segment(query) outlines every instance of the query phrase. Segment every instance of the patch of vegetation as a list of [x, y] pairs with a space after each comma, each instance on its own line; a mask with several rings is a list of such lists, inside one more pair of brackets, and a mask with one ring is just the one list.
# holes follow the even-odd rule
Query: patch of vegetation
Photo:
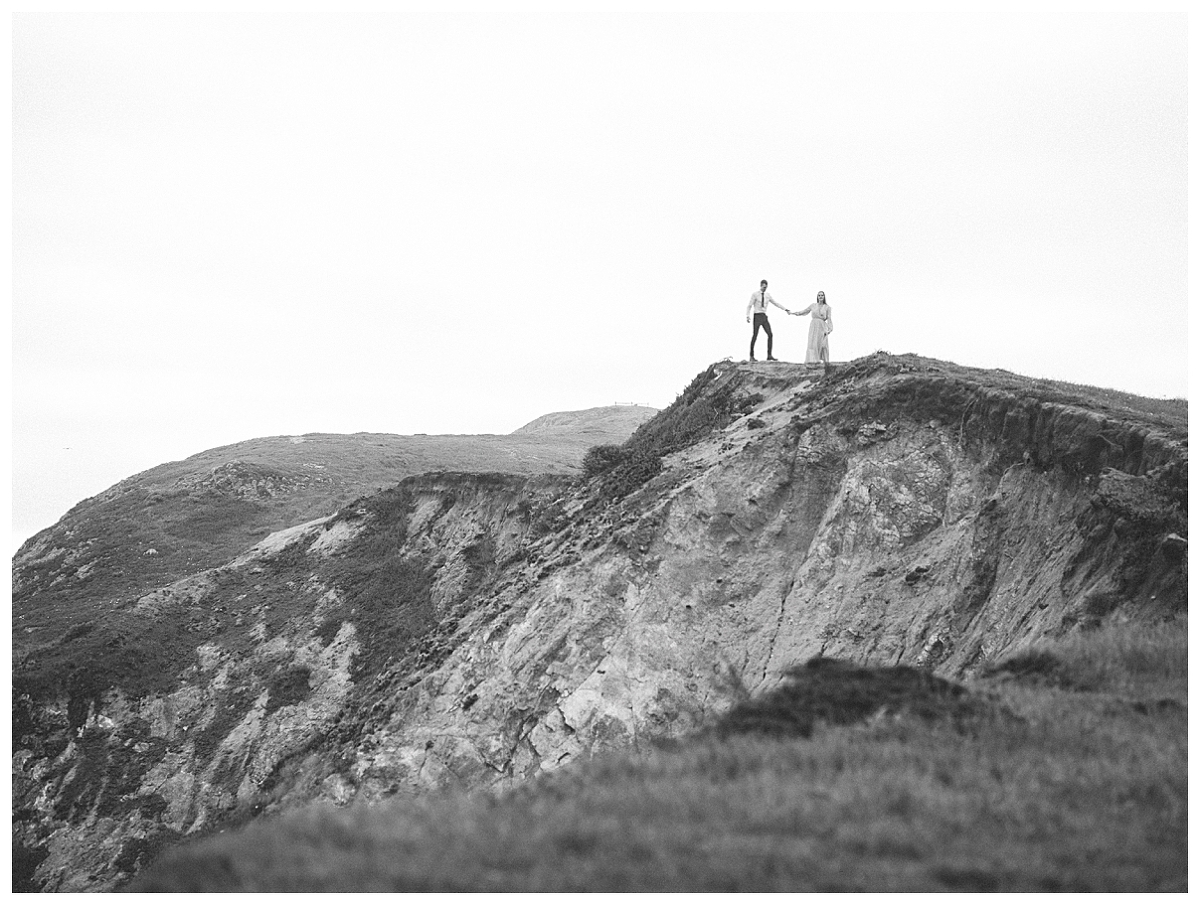
[[[23, 566], [18, 559], [14, 564], [18, 587], [14, 594], [14, 616], [22, 613], [35, 618], [44, 631], [65, 630], [104, 613], [105, 605], [95, 612], [94, 607], [164, 586], [182, 575], [221, 565], [262, 537], [269, 526], [263, 505], [213, 493], [160, 495], [136, 488], [89, 506], [82, 504], [62, 521], [70, 526], [71, 540], [64, 539], [64, 553], [36, 565]], [[65, 562], [68, 546], [74, 557], [70, 563]], [[86, 569], [85, 579], [75, 577], [79, 569]]]
[[[1089, 592], [1077, 606], [1069, 609], [1062, 616], [1062, 626], [1068, 628], [1077, 625], [1085, 629], [1093, 629], [1099, 627], [1107, 616], [1118, 608], [1123, 601], [1122, 595], [1114, 591], [1098, 589]], [[1118, 570], [1118, 586], [1120, 586], [1121, 572]]]
[[1078, 687], [1078, 680], [1071, 676], [1061, 658], [1051, 651], [1044, 649], [1030, 649], [1009, 656], [999, 663], [984, 668], [980, 673], [986, 677], [1003, 676], [1030, 682], [1038, 682], [1065, 688]]
[[[325, 645], [331, 642], [344, 621], [355, 624], [360, 647], [352, 670], [356, 680], [378, 675], [388, 664], [418, 658], [440, 620], [431, 594], [439, 565], [407, 549], [408, 521], [416, 506], [416, 496], [423, 479], [409, 479], [393, 488], [359, 500], [344, 509], [337, 518], [351, 519], [368, 518], [364, 529], [333, 560], [319, 563], [322, 582], [337, 588], [342, 606], [330, 613], [317, 632]], [[466, 551], [467, 564], [475, 578], [490, 553], [486, 542]], [[470, 475], [461, 479], [492, 484], [512, 482], [511, 475]], [[443, 513], [456, 503], [455, 493], [441, 488], [439, 494]]]
[[13, 688], [15, 697], [26, 696], [32, 701], [41, 702], [65, 695], [68, 700], [68, 717], [72, 730], [81, 727], [93, 707], [99, 708], [103, 696], [110, 688], [121, 687], [131, 696], [172, 689], [176, 684], [181, 671], [194, 662], [197, 637], [181, 629], [181, 625], [173, 620], [139, 618], [127, 612], [109, 612], [107, 619], [81, 635], [68, 638], [13, 662]]
[[604, 471], [599, 473], [599, 479], [596, 488], [596, 493], [599, 498], [612, 501], [622, 499], [646, 484], [662, 470], [662, 458], [642, 451], [621, 449], [619, 458]]
[[[432, 598], [432, 589], [437, 569], [419, 557], [408, 552], [404, 544], [413, 500], [403, 487], [368, 504], [375, 506], [376, 517], [341, 556], [327, 568], [325, 575], [340, 590], [343, 618], [356, 624], [361, 647], [354, 666], [355, 677], [377, 675], [390, 661], [402, 659], [414, 649], [438, 620]], [[452, 499], [447, 499], [445, 505], [453, 505]]]
[[925, 671], [909, 667], [872, 667], [818, 657], [786, 671], [784, 684], [764, 696], [739, 703], [717, 723], [716, 730], [722, 737], [740, 733], [809, 737], [817, 725], [851, 725], [876, 716], [913, 716], [931, 722], [946, 722], [961, 730], [990, 714], [993, 706], [969, 694], [966, 688]]
[[542, 536], [559, 532], [570, 525], [570, 521], [566, 515], [561, 499], [551, 499], [543, 497], [532, 498], [525, 496], [517, 504], [518, 515], [529, 525], [530, 532], [535, 536]]
[[92, 813], [102, 817], [117, 817], [146, 809], [154, 810], [162, 800], [156, 795], [139, 795], [145, 772], [164, 757], [165, 747], [163, 740], [150, 737], [147, 725], [134, 722], [122, 734], [114, 734], [88, 726], [75, 737], [76, 755], [68, 765], [57, 765], [44, 781], [62, 785], [55, 796], [56, 804], [55, 819], [76, 823]]
[[876, 353], [833, 372], [820, 397], [827, 404], [826, 415], [835, 412], [840, 419], [889, 421], [915, 416], [956, 426], [962, 443], [994, 457], [998, 468], [1017, 463], [1044, 469], [1056, 468], [1080, 478], [1099, 475], [1106, 467], [1138, 475], [1165, 455], [1170, 461], [1154, 470], [1153, 483], [1180, 506], [1186, 506], [1186, 470], [1170, 451], [1171, 444], [1187, 444], [1186, 402], [1144, 399], [1128, 394], [1026, 377], [1001, 371], [984, 371], [909, 355], [899, 356]]
[[44, 846], [35, 846], [31, 847], [14, 840], [12, 844], [12, 893], [19, 893], [41, 892], [41, 885], [34, 882], [34, 874], [37, 868], [49, 855], [49, 850]]
[[178, 843], [183, 837], [181, 833], [166, 826], [159, 825], [145, 835], [128, 839], [123, 845], [113, 865], [118, 871], [128, 876], [136, 873], [147, 866], [163, 851]]
[[88, 621], [74, 627], [69, 630], [59, 642], [63, 644], [74, 641], [87, 635], [95, 629], [95, 623]]
[[1180, 689], [1186, 689], [1188, 670], [1187, 615], [1155, 624], [1137, 622], [1108, 624], [1088, 631], [1078, 631], [1056, 641], [1041, 642], [986, 665], [980, 673], [986, 677], [1015, 679], [1073, 689], [1114, 693], [1152, 698], [1179, 694]]
[[290, 665], [280, 669], [269, 678], [267, 685], [269, 695], [266, 709], [267, 715], [283, 707], [300, 703], [308, 698], [310, 691], [311, 669], [304, 665]]
[[624, 444], [593, 447], [584, 457], [582, 467], [586, 476], [597, 481], [597, 494], [601, 499], [614, 500], [621, 499], [644, 485], [661, 471], [663, 457], [693, 445], [713, 431], [724, 427], [739, 413], [752, 410], [763, 398], [759, 395], [737, 400], [731, 383], [718, 383], [720, 372], [716, 364], [696, 376], [671, 405], [640, 425]]
[[215, 757], [221, 744], [252, 709], [258, 696], [254, 687], [247, 683], [239, 682], [240, 676], [231, 676], [230, 684], [215, 693], [215, 702], [213, 715], [209, 723], [196, 731], [193, 736], [195, 756], [200, 763], [207, 764]]
[[[78, 728], [108, 690], [119, 687], [132, 697], [175, 688], [180, 672], [194, 662], [196, 647], [222, 630], [218, 612], [189, 612], [177, 605], [159, 618], [131, 611], [141, 593], [167, 585], [181, 574], [201, 570], [233, 556], [262, 534], [242, 538], [229, 549], [199, 537], [164, 546], [161, 527], [171, 506], [188, 508], [178, 500], [152, 501], [146, 492], [119, 493], [104, 505], [91, 510], [73, 527], [83, 552], [69, 565], [55, 559], [54, 571], [45, 572], [48, 563], [20, 573], [28, 583], [14, 597], [13, 687], [37, 703], [65, 695], [72, 728]], [[210, 507], [211, 522], [193, 509], [191, 515], [229, 541], [230, 518], [237, 523], [255, 505], [234, 500], [221, 515]], [[48, 590], [57, 575], [71, 575], [84, 566], [91, 566], [84, 583], [67, 578]], [[37, 640], [52, 638], [61, 635], [55, 642], [36, 644]]]
[[1116, 390], [1022, 375], [1000, 369], [984, 370], [910, 354], [896, 355], [880, 351], [864, 357], [832, 373], [829, 379], [833, 385], [857, 381], [872, 373], [882, 373], [896, 376], [908, 373], [947, 377], [963, 385], [966, 389], [987, 387], [992, 390], [1030, 398], [1036, 401], [1068, 406], [1085, 407], [1123, 419], [1129, 418], [1155, 426], [1172, 436], [1186, 438], [1189, 400], [1144, 397]]
[[[741, 410], [730, 382], [719, 384], [720, 372], [715, 364], [695, 377], [678, 397], [665, 409], [638, 427], [623, 446], [634, 454], [662, 457], [690, 446], [714, 430], [724, 426]], [[753, 400], [745, 400], [741, 403], [753, 409]]]
[[599, 445], [589, 449], [582, 460], [581, 467], [585, 477], [592, 478], [611, 470], [623, 464], [626, 459], [626, 453], [620, 445]]
[[212, 547], [214, 538], [219, 538], [233, 530], [239, 530], [232, 553], [239, 551], [246, 545], [247, 533], [255, 541], [269, 530], [269, 523], [261, 524], [261, 518], [266, 512], [266, 507], [260, 502], [248, 500], [211, 490], [190, 493], [185, 497], [167, 497], [156, 503], [156, 507], [162, 510], [155, 518], [147, 514], [146, 522], [153, 524], [157, 520], [169, 537], [187, 542], [198, 543], [205, 548]]

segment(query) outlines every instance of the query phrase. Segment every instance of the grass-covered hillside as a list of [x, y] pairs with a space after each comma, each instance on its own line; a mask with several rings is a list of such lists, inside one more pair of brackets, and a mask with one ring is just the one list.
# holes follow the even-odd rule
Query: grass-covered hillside
[[873, 668], [820, 660], [795, 670], [787, 683], [762, 700], [747, 700], [698, 736], [580, 761], [505, 795], [402, 797], [370, 807], [311, 809], [197, 842], [166, 854], [132, 885], [142, 891], [1187, 891], [1187, 618], [1164, 624], [1112, 626], [1033, 648], [989, 666], [984, 677], [964, 687], [906, 668]]

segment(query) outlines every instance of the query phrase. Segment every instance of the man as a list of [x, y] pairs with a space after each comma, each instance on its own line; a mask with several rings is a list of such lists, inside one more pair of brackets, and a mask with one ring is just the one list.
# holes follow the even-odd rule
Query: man
[[751, 315], [753, 311], [753, 328], [750, 346], [750, 361], [757, 361], [754, 354], [755, 344], [760, 327], [766, 333], [768, 350], [767, 361], [778, 361], [773, 355], [773, 336], [767, 313], [767, 305], [772, 304], [791, 315], [791, 311], [778, 304], [767, 291], [768, 281], [762, 280], [760, 284], [760, 291], [752, 294], [746, 312], [747, 323], [751, 323]]

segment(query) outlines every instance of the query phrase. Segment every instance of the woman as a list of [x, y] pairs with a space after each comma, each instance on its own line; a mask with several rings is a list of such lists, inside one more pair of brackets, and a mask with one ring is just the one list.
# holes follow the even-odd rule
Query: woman
[[823, 291], [818, 291], [816, 303], [801, 310], [789, 313], [800, 316], [812, 313], [806, 355], [805, 364], [828, 363], [829, 359], [828, 334], [832, 332], [831, 308], [825, 301], [825, 295]]

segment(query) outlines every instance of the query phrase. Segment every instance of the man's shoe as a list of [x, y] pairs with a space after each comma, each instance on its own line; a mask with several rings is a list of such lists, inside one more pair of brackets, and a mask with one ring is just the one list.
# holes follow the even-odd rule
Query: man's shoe
[[749, 358], [749, 361], [753, 361], [751, 362], [757, 361], [757, 360], [752, 354]]
[[772, 356], [768, 356], [767, 360], [770, 361], [778, 361], [778, 359]]

